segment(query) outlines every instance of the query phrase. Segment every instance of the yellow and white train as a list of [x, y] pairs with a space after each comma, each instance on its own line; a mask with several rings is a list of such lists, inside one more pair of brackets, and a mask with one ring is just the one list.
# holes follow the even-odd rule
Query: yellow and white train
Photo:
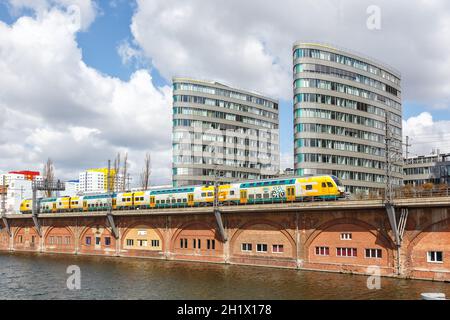
[[[188, 186], [180, 187], [155, 189], [143, 191], [119, 193], [90, 195], [73, 197], [45, 198], [39, 200], [39, 212], [46, 213], [78, 212], [101, 211], [105, 210], [111, 205], [113, 210], [125, 210], [205, 206], [212, 205], [214, 200], [214, 186]], [[237, 205], [309, 201], [314, 200], [337, 200], [345, 197], [345, 189], [337, 177], [330, 175], [322, 176], [280, 178], [243, 182], [220, 185], [218, 189], [218, 199], [221, 204], [233, 204]], [[31, 213], [32, 207], [32, 200], [27, 199], [22, 202], [20, 209], [21, 213]]]

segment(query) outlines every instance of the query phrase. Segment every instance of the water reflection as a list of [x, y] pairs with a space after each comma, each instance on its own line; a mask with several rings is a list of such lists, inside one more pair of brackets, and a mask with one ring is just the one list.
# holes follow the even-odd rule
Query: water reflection
[[[0, 253], [0, 297], [4, 299], [419, 299], [422, 292], [442, 292], [450, 297], [450, 284], [445, 283], [382, 278], [382, 290], [369, 290], [366, 285], [367, 277], [363, 276], [318, 272], [229, 265], [122, 258], [50, 255], [15, 253]], [[81, 269], [81, 291], [71, 291], [66, 288], [67, 277], [66, 270], [69, 265], [78, 265]]]

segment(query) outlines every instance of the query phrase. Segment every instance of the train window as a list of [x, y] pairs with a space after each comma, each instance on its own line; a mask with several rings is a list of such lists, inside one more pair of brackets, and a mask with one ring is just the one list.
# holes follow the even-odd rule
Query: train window
[[201, 195], [202, 197], [206, 197], [206, 193], [202, 193]]
[[262, 195], [261, 194], [257, 194], [256, 197], [257, 199], [261, 199], [262, 197]]
[[213, 196], [213, 192], [208, 192], [208, 196], [210, 197]]
[[181, 199], [177, 199], [177, 203], [181, 203]]
[[130, 202], [131, 202], [131, 198], [127, 198], [127, 201]]
[[306, 190], [312, 190], [312, 188], [313, 190], [312, 185], [306, 185]]
[[322, 188], [326, 188], [327, 186], [325, 182], [322, 182]]
[[185, 199], [184, 197], [183, 202], [186, 203], [187, 201], [186, 197]]
[[232, 189], [230, 192], [230, 195], [234, 195], [235, 193], [234, 189], [233, 191]]
[[127, 200], [124, 198], [122, 198], [122, 202], [125, 202]]
[[176, 201], [176, 199], [172, 199], [172, 203], [175, 203]]
[[255, 195], [254, 194], [250, 194], [249, 197], [249, 199], [254, 199], [255, 197]]
[[161, 202], [158, 200], [156, 200], [156, 204], [159, 204]]
[[270, 198], [270, 194], [268, 193], [264, 193], [263, 198], [267, 199]]
[[331, 182], [327, 182], [328, 187], [333, 187], [333, 184]]
[[[165, 200], [161, 200], [161, 204], [165, 204]], [[160, 200], [157, 200], [157, 204], [158, 202]]]

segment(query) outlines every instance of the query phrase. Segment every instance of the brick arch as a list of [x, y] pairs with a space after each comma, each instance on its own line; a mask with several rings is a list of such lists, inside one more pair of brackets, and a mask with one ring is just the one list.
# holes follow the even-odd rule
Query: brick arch
[[124, 248], [124, 242], [126, 239], [127, 234], [131, 231], [130, 230], [138, 226], [144, 226], [149, 228], [150, 229], [154, 230], [157, 235], [158, 236], [161, 243], [161, 251], [165, 251], [165, 243], [163, 234], [160, 232], [159, 228], [154, 227], [153, 224], [152, 224], [145, 220], [139, 220], [137, 221], [132, 223], [127, 226], [124, 231], [122, 236], [121, 237], [121, 248]]
[[96, 226], [98, 226], [107, 230], [111, 235], [112, 237], [112, 232], [111, 228], [106, 226], [106, 224], [102, 223], [92, 223], [83, 228], [81, 234], [80, 232], [79, 240], [81, 241], [87, 232], [92, 228]]
[[[384, 232], [379, 231], [375, 231], [377, 228], [370, 224], [360, 220], [352, 218], [341, 218], [328, 221], [316, 227], [315, 231], [311, 233], [305, 242], [304, 251], [305, 264], [310, 267], [320, 265], [328, 269], [364, 272], [364, 266], [375, 264], [385, 268], [383, 272], [391, 273], [395, 262], [395, 248], [393, 243]], [[350, 232], [356, 233], [351, 241], [342, 240], [336, 238], [340, 231], [340, 225], [344, 225], [351, 226]], [[341, 257], [337, 255], [335, 249], [338, 247], [344, 247], [355, 248], [359, 251], [356, 257]], [[365, 249], [370, 248], [381, 249], [383, 254], [381, 258], [372, 259], [365, 257]], [[321, 246], [329, 247], [329, 255], [323, 256], [315, 254], [314, 249], [316, 245]]]
[[394, 245], [392, 241], [385, 233], [381, 232], [377, 233], [372, 230], [377, 228], [376, 227], [364, 221], [352, 218], [341, 218], [337, 219], [331, 220], [322, 224], [315, 228], [315, 231], [310, 234], [307, 238], [305, 242], [305, 249], [309, 249], [312, 242], [324, 231], [336, 225], [343, 224], [352, 224], [360, 227], [367, 230], [370, 233], [376, 237], [381, 236], [382, 244], [388, 249], [394, 249]]
[[[13, 245], [14, 249], [21, 249], [26, 250], [35, 251], [39, 250], [39, 244], [40, 238], [39, 234], [37, 230], [34, 226], [27, 226], [25, 227], [19, 227], [14, 230], [13, 235]], [[22, 243], [17, 242], [19, 234], [21, 231], [27, 229], [25, 228], [29, 228], [30, 232], [29, 237], [25, 237], [24, 233], [24, 238]], [[34, 237], [35, 243], [33, 244], [31, 243], [32, 237], [33, 235]], [[27, 247], [27, 243], [28, 241], [28, 245]]]
[[[450, 277], [446, 274], [446, 270], [450, 267], [450, 262], [448, 258], [448, 247], [450, 247], [450, 241], [449, 237], [443, 237], [439, 232], [444, 232], [450, 234], [450, 218], [448, 218], [431, 224], [424, 228], [413, 237], [406, 248], [406, 265], [409, 269], [409, 273], [414, 274], [418, 277], [424, 277], [423, 272], [418, 269], [427, 269], [429, 273], [438, 272], [434, 276], [426, 275], [425, 277], [430, 277], [442, 280], [446, 278], [448, 281]], [[442, 264], [430, 263], [427, 260], [427, 251], [444, 251], [444, 260]], [[423, 240], [430, 238], [428, 242]], [[441, 271], [445, 272], [441, 274], [437, 274]]]
[[[107, 227], [104, 223], [92, 223], [83, 228], [78, 239], [78, 246], [79, 252], [83, 253], [92, 254], [105, 254], [116, 255], [116, 245], [117, 241], [114, 236], [112, 232], [111, 228]], [[86, 236], [91, 229], [97, 226], [105, 231], [100, 235], [101, 240], [101, 244], [96, 246], [95, 239], [95, 233], [91, 238], [91, 242], [89, 246], [83, 241]], [[110, 237], [110, 244], [106, 245], [105, 237]]]
[[76, 239], [76, 236], [72, 229], [69, 227], [65, 227], [51, 226], [53, 227], [49, 227], [45, 232], [43, 236], [44, 240], [45, 241], [49, 235], [52, 230], [55, 229], [66, 229], [70, 234], [73, 238], [74, 239]]
[[428, 225], [428, 226], [424, 228], [413, 237], [410, 241], [408, 245], [407, 250], [408, 254], [411, 253], [412, 248], [415, 246], [427, 235], [426, 232], [430, 231], [434, 228], [438, 226], [443, 225], [443, 227], [448, 227], [448, 228], [450, 232], [450, 218], [448, 218]]
[[233, 248], [236, 241], [243, 232], [247, 230], [252, 226], [257, 225], [268, 225], [279, 231], [288, 241], [291, 245], [292, 257], [296, 257], [296, 242], [292, 237], [285, 229], [281, 224], [265, 219], [257, 219], [245, 223], [239, 226], [237, 231], [233, 235], [230, 240], [230, 248]]
[[[210, 223], [201, 221], [191, 221], [177, 226], [177, 228], [170, 240], [170, 252], [180, 254], [178, 249], [176, 247], [176, 242], [179, 238], [182, 232], [189, 230], [196, 230], [205, 232], [209, 232], [215, 241], [215, 251], [214, 255], [218, 255], [223, 253], [223, 244], [219, 235], [216, 229]], [[202, 245], [202, 250], [206, 249], [205, 248], [205, 244]], [[199, 235], [200, 238], [203, 235]], [[187, 245], [190, 246], [190, 244]]]
[[[58, 227], [60, 226], [52, 226], [46, 230], [43, 236], [43, 240], [44, 246], [46, 251], [69, 252], [76, 250], [76, 236], [72, 229], [66, 226]], [[54, 230], [64, 230], [67, 232], [64, 234], [56, 234], [55, 237], [61, 237], [62, 242], [60, 243], [56, 243], [50, 244], [48, 240]], [[70, 240], [69, 244], [66, 243], [66, 239], [67, 235], [70, 235]]]

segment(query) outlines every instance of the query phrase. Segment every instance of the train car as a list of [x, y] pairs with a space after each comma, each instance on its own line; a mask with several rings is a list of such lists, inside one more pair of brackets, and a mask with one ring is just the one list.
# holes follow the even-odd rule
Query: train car
[[40, 200], [39, 205], [40, 209], [40, 213], [56, 213], [57, 211], [57, 198], [45, 198]]
[[82, 212], [83, 210], [83, 198], [82, 196], [80, 197], [71, 197], [70, 200], [70, 207], [69, 211], [72, 212]]
[[123, 210], [132, 209], [134, 206], [134, 200], [133, 193], [131, 192], [126, 192], [124, 193], [118, 193], [116, 197], [116, 205], [118, 210]]
[[291, 178], [262, 180], [251, 182], [245, 182], [240, 185], [240, 204], [272, 203], [283, 202], [310, 201], [311, 200], [329, 200], [342, 198], [344, 195], [344, 188], [338, 179], [333, 176], [313, 176], [311, 177]]
[[103, 211], [108, 210], [110, 203], [111, 203], [113, 211], [115, 208], [116, 210], [116, 196], [114, 193], [112, 196], [107, 194], [100, 194], [96, 195], [92, 195], [84, 196], [83, 199], [83, 210], [84, 212], [95, 211]]
[[32, 200], [30, 199], [26, 199], [22, 201], [20, 205], [20, 212], [23, 214], [31, 214], [32, 212]]
[[70, 201], [70, 197], [61, 197], [56, 199], [56, 212], [69, 212], [70, 210], [71, 205]]
[[150, 208], [161, 208], [182, 207], [195, 206], [194, 194], [195, 196], [195, 190], [199, 187], [180, 187], [178, 188], [167, 188], [158, 190], [154, 190], [150, 191]]

